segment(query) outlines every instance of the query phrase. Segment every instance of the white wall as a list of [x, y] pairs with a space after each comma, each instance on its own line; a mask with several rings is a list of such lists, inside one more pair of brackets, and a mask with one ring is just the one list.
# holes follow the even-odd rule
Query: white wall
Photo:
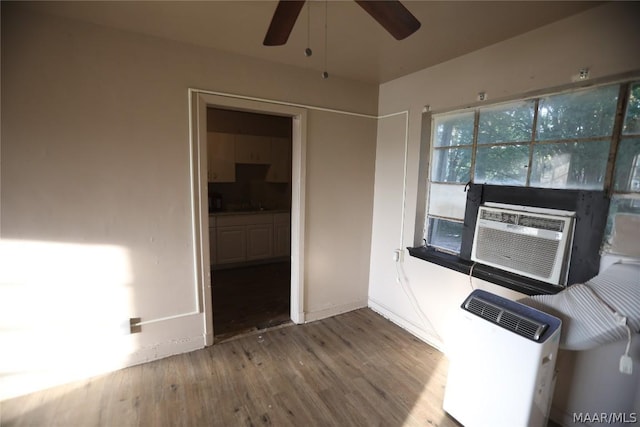
[[[422, 107], [428, 104], [434, 112], [461, 108], [476, 103], [477, 94], [482, 91], [488, 94], [489, 100], [515, 98], [523, 94], [571, 84], [581, 67], [589, 67], [592, 80], [640, 70], [640, 57], [634, 53], [640, 45], [639, 3], [617, 3], [601, 6], [575, 16], [439, 65], [412, 74], [381, 85], [379, 96], [379, 115], [409, 110], [406, 203], [402, 247], [412, 246], [423, 237], [415, 233], [417, 201]], [[380, 119], [376, 157], [375, 188], [369, 292], [370, 306], [434, 345], [446, 350], [449, 320], [471, 289], [468, 276], [409, 256], [405, 253], [400, 268], [403, 279], [414, 293], [420, 308], [427, 316], [426, 321], [419, 315], [410, 298], [396, 281], [396, 272], [391, 252], [399, 246], [402, 219], [403, 167], [405, 128], [402, 118]], [[510, 298], [518, 298], [520, 294], [474, 278], [473, 285]]]
[[305, 281], [309, 285], [304, 297], [308, 313], [305, 319], [309, 321], [367, 306], [369, 259], [371, 247], [371, 216], [373, 201], [373, 183], [376, 133], [375, 120], [320, 112], [309, 116], [308, 133], [315, 136], [318, 142], [307, 147], [307, 158], [312, 159], [307, 168], [307, 222], [313, 225], [306, 227], [305, 239], [309, 245], [306, 252]]
[[619, 373], [619, 359], [625, 352], [627, 343], [626, 339], [611, 343], [586, 351], [560, 351], [556, 363], [556, 368], [560, 373], [557, 379], [551, 416], [555, 420], [567, 427], [576, 427], [586, 425], [578, 419], [574, 419], [573, 414], [595, 414], [610, 413], [623, 414], [627, 422], [620, 422], [600, 423], [620, 426], [631, 423], [634, 412], [636, 420], [640, 417], [640, 341], [637, 334], [630, 347], [630, 354], [633, 359], [633, 371], [631, 375]]
[[[204, 316], [197, 302], [190, 191], [189, 125], [187, 89], [191, 87], [375, 115], [378, 87], [335, 78], [321, 80], [318, 73], [31, 12], [21, 4], [2, 3], [2, 93], [0, 291], [0, 344], [4, 352], [0, 371], [16, 374], [0, 377], [1, 398], [203, 346]], [[375, 120], [310, 110], [307, 138], [307, 176], [306, 260], [321, 259], [325, 265], [308, 264], [304, 310], [314, 319], [348, 308], [366, 306], [375, 148]], [[129, 317], [160, 321], [143, 326], [141, 334], [127, 335]], [[345, 232], [357, 218], [356, 232]]]

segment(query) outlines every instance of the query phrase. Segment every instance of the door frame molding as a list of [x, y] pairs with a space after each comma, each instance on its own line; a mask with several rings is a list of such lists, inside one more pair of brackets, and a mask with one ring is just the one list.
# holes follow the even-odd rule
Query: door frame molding
[[307, 109], [280, 102], [219, 93], [196, 89], [189, 89], [189, 113], [192, 209], [194, 246], [194, 265], [196, 285], [198, 289], [198, 306], [204, 320], [204, 339], [206, 347], [214, 343], [211, 277], [211, 269], [209, 255], [207, 153], [207, 122], [206, 111], [208, 107], [289, 117], [292, 119], [291, 246], [291, 296], [290, 313], [292, 321], [297, 324], [305, 323], [304, 298], [304, 258], [306, 167]]

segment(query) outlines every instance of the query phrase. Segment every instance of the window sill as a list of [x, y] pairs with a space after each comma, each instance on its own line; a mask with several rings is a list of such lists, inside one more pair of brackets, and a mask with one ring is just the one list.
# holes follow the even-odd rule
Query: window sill
[[[565, 288], [552, 285], [481, 264], [476, 264], [472, 272], [473, 277], [493, 283], [527, 295], [550, 294], [556, 294]], [[411, 256], [463, 273], [468, 275], [474, 263], [454, 255], [438, 251], [432, 248], [422, 247], [417, 247], [413, 248], [407, 248]]]

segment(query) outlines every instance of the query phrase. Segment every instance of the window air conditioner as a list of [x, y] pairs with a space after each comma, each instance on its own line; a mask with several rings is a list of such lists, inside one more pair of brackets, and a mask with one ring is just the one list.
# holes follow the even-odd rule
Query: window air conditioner
[[[565, 286], [566, 284], [573, 234], [575, 213], [562, 211], [541, 210], [525, 207], [516, 207], [512, 208], [479, 206], [471, 257], [473, 261], [555, 285]], [[546, 212], [558, 212], [558, 214], [551, 214]]]

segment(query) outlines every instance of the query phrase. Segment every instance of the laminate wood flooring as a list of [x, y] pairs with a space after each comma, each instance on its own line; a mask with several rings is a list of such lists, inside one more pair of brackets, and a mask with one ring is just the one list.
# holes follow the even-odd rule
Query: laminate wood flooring
[[212, 297], [214, 333], [217, 340], [223, 340], [240, 334], [263, 329], [290, 322], [290, 262], [278, 262], [273, 263], [212, 271]]
[[293, 325], [235, 339], [200, 350], [128, 368], [100, 377], [39, 392], [0, 403], [2, 427], [41, 426], [276, 426], [430, 426], [453, 427], [459, 425], [442, 411], [442, 401], [448, 363], [441, 353], [369, 309], [361, 309], [305, 325]]

